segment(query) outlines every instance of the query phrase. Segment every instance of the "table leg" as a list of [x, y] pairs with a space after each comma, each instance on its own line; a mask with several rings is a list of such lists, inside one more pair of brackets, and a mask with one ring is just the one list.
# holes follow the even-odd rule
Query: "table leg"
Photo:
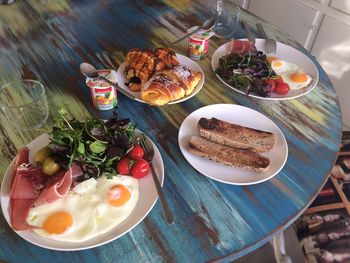
[[285, 247], [284, 236], [283, 231], [273, 238], [271, 242], [273, 247], [276, 260], [277, 263], [292, 263], [292, 261], [290, 257], [286, 254]]

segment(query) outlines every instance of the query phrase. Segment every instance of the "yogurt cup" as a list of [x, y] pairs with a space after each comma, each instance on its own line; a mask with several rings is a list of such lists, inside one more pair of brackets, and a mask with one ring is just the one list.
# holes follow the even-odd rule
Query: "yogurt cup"
[[[199, 31], [192, 35], [188, 38], [188, 49], [189, 57], [194, 60], [200, 60], [204, 59], [207, 55], [209, 45], [209, 41], [210, 37], [214, 35], [215, 33], [210, 30], [199, 30]], [[199, 27], [192, 27], [186, 32], [191, 33], [189, 32], [194, 31]]]
[[[102, 79], [96, 78], [92, 78], [86, 77], [86, 84], [90, 89], [93, 104], [96, 109], [101, 110], [110, 110], [117, 106], [117, 92], [115, 87]], [[112, 82], [116, 84], [117, 75], [115, 70], [103, 69], [98, 71], [99, 76], [103, 76]]]

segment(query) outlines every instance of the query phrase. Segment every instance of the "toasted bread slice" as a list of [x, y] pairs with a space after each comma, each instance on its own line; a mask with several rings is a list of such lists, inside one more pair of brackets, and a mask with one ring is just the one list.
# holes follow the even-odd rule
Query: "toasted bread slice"
[[198, 123], [198, 130], [200, 135], [212, 141], [222, 144], [238, 148], [250, 150], [256, 152], [264, 152], [271, 151], [275, 144], [276, 139], [274, 134], [270, 132], [267, 132], [229, 123], [215, 118], [209, 119], [205, 118], [201, 118]]
[[189, 151], [194, 154], [205, 158], [211, 160], [227, 165], [234, 167], [241, 168], [256, 172], [263, 172], [268, 168], [270, 164], [270, 160], [266, 157], [263, 156], [258, 153], [246, 150], [235, 148], [210, 141], [202, 137], [198, 136], [191, 136], [189, 142]]

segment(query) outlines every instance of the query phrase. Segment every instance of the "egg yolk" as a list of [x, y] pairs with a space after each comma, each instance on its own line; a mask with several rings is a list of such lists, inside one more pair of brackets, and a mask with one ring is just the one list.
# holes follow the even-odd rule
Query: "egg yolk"
[[302, 83], [306, 82], [308, 78], [306, 74], [304, 73], [295, 73], [290, 76], [292, 77], [290, 77], [293, 82]]
[[279, 58], [271, 56], [272, 57], [268, 57], [266, 58], [269, 63], [270, 63], [271, 65], [272, 61], [279, 60]]
[[283, 62], [280, 60], [276, 60], [272, 61], [271, 65], [275, 68], [279, 68], [283, 66]]
[[51, 234], [60, 234], [66, 231], [73, 223], [73, 218], [70, 213], [64, 212], [57, 212], [55, 213], [50, 215], [45, 221], [43, 227], [43, 229], [47, 232]]
[[131, 195], [129, 190], [126, 187], [122, 185], [114, 185], [109, 191], [107, 195], [107, 201], [113, 206], [117, 206], [117, 207], [121, 206], [127, 202], [129, 200]]

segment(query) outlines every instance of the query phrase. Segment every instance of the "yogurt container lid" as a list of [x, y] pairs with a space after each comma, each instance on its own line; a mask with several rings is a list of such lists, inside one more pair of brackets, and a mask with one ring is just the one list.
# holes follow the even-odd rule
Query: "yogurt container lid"
[[[110, 86], [110, 84], [102, 79], [96, 78], [92, 78], [86, 77], [86, 84], [90, 87], [96, 87], [100, 86], [101, 87], [105, 87]], [[99, 75], [99, 76], [103, 76], [105, 77], [112, 82], [115, 83], [117, 82], [117, 75], [115, 70], [107, 69], [100, 69], [102, 70], [97, 70]]]
[[[198, 40], [206, 40], [213, 36], [215, 34], [211, 29], [207, 30], [202, 29], [200, 30], [194, 34], [189, 37]], [[196, 30], [198, 27], [199, 26], [195, 26], [191, 28], [187, 31], [189, 33]]]

